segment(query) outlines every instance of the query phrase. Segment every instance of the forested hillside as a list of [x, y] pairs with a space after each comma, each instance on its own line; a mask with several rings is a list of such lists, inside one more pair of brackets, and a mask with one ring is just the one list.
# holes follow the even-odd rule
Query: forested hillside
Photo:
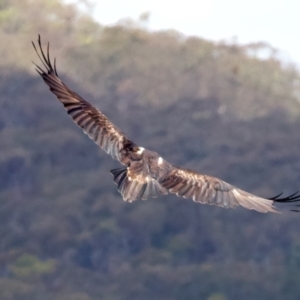
[[[69, 86], [99, 108], [137, 144], [158, 152], [170, 162], [221, 178], [250, 192], [267, 198], [283, 192], [287, 194], [300, 190], [300, 77], [294, 66], [284, 64], [276, 58], [276, 50], [264, 42], [243, 46], [227, 43], [215, 43], [195, 37], [188, 37], [175, 32], [148, 32], [138, 21], [126, 22], [114, 27], [101, 26], [74, 6], [62, 4], [59, 0], [1, 0], [0, 5], [0, 142], [0, 300], [53, 299], [63, 300], [188, 299], [221, 300], [238, 299], [249, 300], [256, 299], [300, 299], [300, 214], [286, 211], [281, 214], [261, 214], [243, 209], [230, 210], [202, 205], [172, 195], [124, 204], [108, 171], [119, 165], [97, 147], [70, 119], [60, 103], [55, 99], [36, 72], [31, 61], [40, 63], [30, 43], [40, 34], [44, 45], [49, 41], [51, 54], [57, 58], [58, 73]], [[267, 58], [260, 58], [262, 53], [270, 53]]]

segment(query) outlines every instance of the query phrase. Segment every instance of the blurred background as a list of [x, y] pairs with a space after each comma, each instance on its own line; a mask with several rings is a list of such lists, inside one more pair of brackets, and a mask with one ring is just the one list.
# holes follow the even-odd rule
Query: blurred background
[[[271, 197], [284, 191], [285, 195], [300, 190], [300, 78], [298, 68], [300, 57], [295, 54], [300, 41], [290, 20], [294, 20], [296, 6], [261, 5], [270, 12], [263, 14], [266, 28], [272, 29], [270, 15], [282, 25], [282, 33], [275, 24], [269, 40], [261, 18], [251, 15], [252, 8], [248, 10], [248, 18], [243, 18], [239, 7], [214, 4], [218, 14], [208, 19], [210, 10], [194, 7], [192, 31], [175, 22], [157, 23], [155, 15], [161, 8], [142, 7], [139, 13], [122, 10], [125, 1], [112, 1], [109, 7], [106, 0], [102, 2], [45, 0], [0, 0], [0, 224], [0, 300], [55, 299], [61, 300], [186, 299], [220, 300], [239, 299], [300, 299], [300, 214], [289, 212], [281, 214], [262, 214], [240, 208], [231, 210], [201, 205], [172, 195], [130, 204], [124, 203], [108, 171], [119, 166], [77, 128], [37, 74], [31, 61], [39, 62], [31, 44], [41, 34], [44, 46], [49, 40], [51, 56], [57, 58], [58, 73], [69, 86], [99, 108], [137, 144], [158, 152], [168, 161], [220, 178], [260, 196]], [[186, 9], [182, 2], [182, 9], [167, 9], [166, 19], [180, 20]], [[235, 31], [223, 31], [222, 10], [229, 21], [236, 15]], [[226, 37], [210, 35], [205, 29], [213, 22]], [[255, 39], [238, 29], [252, 25], [256, 33], [265, 33]], [[196, 20], [210, 20], [202, 31]], [[285, 36], [281, 41], [271, 38]], [[197, 9], [202, 12], [197, 19]], [[187, 11], [192, 7], [189, 0]]]

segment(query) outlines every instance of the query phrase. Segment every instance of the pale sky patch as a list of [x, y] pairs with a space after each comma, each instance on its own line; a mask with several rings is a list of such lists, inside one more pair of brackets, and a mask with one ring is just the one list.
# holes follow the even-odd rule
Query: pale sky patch
[[94, 12], [94, 17], [103, 25], [115, 24], [122, 19], [130, 18], [137, 20], [140, 15], [145, 12], [150, 12], [150, 20], [147, 28], [151, 30], [168, 29], [174, 29], [186, 35], [193, 35], [216, 41], [225, 40], [230, 40], [234, 37], [238, 43], [244, 43], [264, 41], [281, 50], [284, 54], [285, 59], [296, 62], [300, 65], [300, 0], [254, 0], [250, 1], [232, 0], [153, 0], [149, 1], [133, 0], [98, 0]]

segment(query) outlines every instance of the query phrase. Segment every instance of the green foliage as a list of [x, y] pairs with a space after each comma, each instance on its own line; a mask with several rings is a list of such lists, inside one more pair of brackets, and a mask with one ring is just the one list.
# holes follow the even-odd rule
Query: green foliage
[[53, 273], [55, 269], [55, 260], [51, 260], [43, 261], [40, 260], [36, 257], [32, 255], [28, 254], [24, 254], [18, 258], [10, 267], [12, 274], [17, 277], [25, 278], [44, 275], [45, 274]]
[[227, 298], [222, 294], [216, 293], [214, 293], [208, 297], [207, 300], [226, 300]]

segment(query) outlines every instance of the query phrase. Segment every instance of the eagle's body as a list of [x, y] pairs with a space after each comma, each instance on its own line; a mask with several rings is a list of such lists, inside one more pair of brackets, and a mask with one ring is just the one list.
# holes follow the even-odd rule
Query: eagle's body
[[123, 196], [124, 200], [131, 202], [140, 198], [145, 200], [150, 197], [156, 197], [160, 194], [167, 194], [167, 191], [161, 184], [162, 179], [169, 175], [172, 169], [172, 165], [164, 161], [156, 152], [145, 149], [141, 147], [137, 147], [136, 149], [130, 151], [125, 157], [130, 160], [127, 168], [115, 169], [110, 172], [114, 175], [114, 180]]
[[213, 204], [228, 208], [234, 208], [240, 205], [248, 209], [252, 209], [262, 212], [276, 212], [273, 202], [292, 202], [299, 201], [300, 196], [294, 194], [285, 198], [274, 197], [269, 199], [262, 198], [248, 193], [229, 184], [217, 178], [200, 174], [191, 170], [175, 166], [165, 160], [157, 153], [143, 148], [137, 145], [133, 142], [101, 112], [66, 86], [59, 78], [56, 70], [55, 61], [53, 66], [50, 60], [49, 53], [49, 45], [48, 43], [47, 55], [44, 54], [39, 36], [38, 40], [40, 55], [33, 42], [34, 47], [46, 70], [46, 71], [37, 65], [37, 71], [41, 76], [50, 89], [64, 106], [68, 113], [76, 124], [81, 127], [86, 134], [98, 145], [114, 158], [126, 167], [111, 170], [115, 182], [125, 201], [131, 202], [140, 199], [146, 200], [151, 197], [156, 197], [160, 194], [166, 194], [169, 192], [205, 204]]

